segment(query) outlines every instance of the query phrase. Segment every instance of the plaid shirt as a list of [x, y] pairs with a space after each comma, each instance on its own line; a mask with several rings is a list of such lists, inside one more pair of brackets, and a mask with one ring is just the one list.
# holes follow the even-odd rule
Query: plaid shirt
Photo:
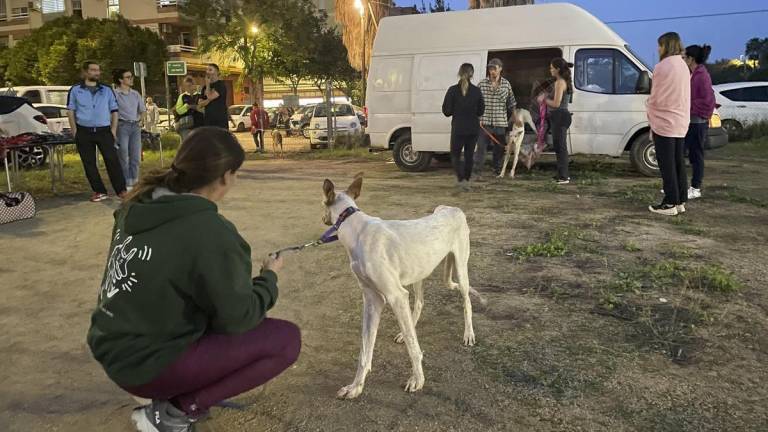
[[480, 121], [485, 125], [493, 127], [509, 127], [508, 123], [509, 117], [507, 113], [511, 113], [516, 106], [516, 100], [511, 85], [507, 79], [501, 77], [499, 86], [495, 89], [488, 78], [482, 80], [479, 84], [485, 103], [485, 111]]

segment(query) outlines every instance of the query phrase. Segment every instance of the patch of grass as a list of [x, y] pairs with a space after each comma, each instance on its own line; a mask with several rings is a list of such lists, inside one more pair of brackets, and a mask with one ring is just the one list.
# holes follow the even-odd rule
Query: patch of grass
[[[56, 195], [89, 194], [90, 190], [79, 156], [71, 151], [67, 151], [64, 155], [63, 181], [56, 180]], [[54, 196], [51, 187], [50, 171], [47, 165], [40, 168], [20, 171], [18, 182], [14, 180], [14, 190], [22, 190], [30, 193], [37, 198], [42, 198]], [[141, 172], [144, 173], [160, 167], [160, 152], [148, 150], [144, 152], [144, 159], [141, 165]], [[176, 150], [164, 150], [163, 154], [165, 167], [169, 167], [175, 156]], [[107, 187], [111, 187], [108, 175], [99, 157], [99, 168], [102, 179]]]
[[569, 239], [572, 234], [564, 230], [551, 231], [547, 236], [547, 240], [543, 242], [534, 243], [516, 248], [509, 252], [512, 254], [510, 255], [522, 260], [533, 257], [560, 257], [565, 255], [569, 249]]
[[328, 149], [319, 150], [315, 150], [308, 152], [298, 152], [286, 153], [286, 159], [303, 160], [325, 160], [342, 159], [365, 160], [371, 160], [382, 161], [387, 160], [392, 157], [390, 152], [369, 152], [367, 148], [337, 149], [330, 150]]
[[667, 218], [667, 220], [681, 232], [685, 234], [692, 235], [700, 236], [706, 233], [705, 229], [693, 223], [687, 218], [683, 216], [677, 216], [679, 217]]
[[574, 174], [576, 184], [586, 186], [592, 186], [602, 184], [607, 180], [607, 176], [601, 172], [595, 171], [579, 171]]
[[622, 245], [625, 251], [630, 252], [638, 252], [642, 250], [636, 243], [631, 240], [628, 240]]
[[647, 205], [659, 201], [659, 187], [655, 184], [652, 185], [648, 184], [635, 184], [614, 193], [620, 198], [635, 204], [643, 204]]

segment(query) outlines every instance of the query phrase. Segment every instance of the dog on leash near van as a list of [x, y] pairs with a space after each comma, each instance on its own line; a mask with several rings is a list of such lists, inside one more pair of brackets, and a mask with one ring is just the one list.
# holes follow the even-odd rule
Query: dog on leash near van
[[[412, 373], [405, 386], [405, 392], [415, 392], [423, 387], [425, 379], [422, 367], [422, 352], [418, 342], [415, 328], [423, 306], [423, 282], [441, 262], [445, 263], [443, 280], [449, 289], [458, 290], [463, 300], [465, 324], [463, 342], [467, 347], [476, 344], [472, 321], [472, 306], [469, 295], [480, 295], [469, 286], [468, 263], [470, 250], [469, 229], [464, 213], [456, 207], [439, 206], [428, 216], [414, 220], [385, 220], [365, 214], [357, 208], [356, 199], [360, 196], [363, 178], [360, 172], [345, 192], [336, 192], [334, 184], [327, 178], [323, 184], [324, 210], [323, 223], [335, 226], [339, 241], [347, 251], [351, 269], [363, 293], [362, 343], [355, 377], [352, 384], [342, 387], [336, 396], [343, 399], [354, 399], [362, 393], [366, 377], [371, 369], [373, 351], [380, 319], [385, 304], [390, 304], [402, 332], [396, 339], [404, 341], [411, 361]], [[412, 287], [415, 298], [412, 313], [409, 307], [408, 285]], [[455, 276], [459, 283], [452, 281]]]
[[513, 126], [512, 131], [507, 134], [507, 141], [506, 152], [502, 168], [498, 177], [503, 178], [505, 174], [508, 163], [512, 154], [514, 154], [513, 164], [509, 176], [514, 179], [516, 167], [518, 163], [520, 151], [525, 133], [525, 124], [528, 124], [535, 132], [536, 128], [529, 110], [521, 109], [516, 109], [516, 115], [518, 120], [524, 124], [521, 126]]

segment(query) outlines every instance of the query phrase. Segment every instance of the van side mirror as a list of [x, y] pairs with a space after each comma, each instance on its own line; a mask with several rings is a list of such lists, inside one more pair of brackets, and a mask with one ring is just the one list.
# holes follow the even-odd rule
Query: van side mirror
[[651, 91], [652, 81], [648, 72], [649, 71], [642, 71], [639, 75], [635, 90], [637, 94], [650, 94]]

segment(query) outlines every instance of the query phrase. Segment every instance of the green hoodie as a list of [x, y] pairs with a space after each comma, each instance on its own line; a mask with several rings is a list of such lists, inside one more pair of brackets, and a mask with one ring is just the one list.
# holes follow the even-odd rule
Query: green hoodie
[[110, 254], [99, 294], [97, 309], [93, 312], [87, 341], [96, 360], [101, 363], [109, 377], [120, 386], [129, 387], [149, 383], [204, 333], [241, 333], [256, 327], [275, 304], [278, 294], [276, 273], [267, 270], [253, 280], [249, 245], [238, 233], [234, 225], [217, 213], [217, 205], [203, 197], [189, 194], [171, 194], [152, 199], [149, 195], [116, 211]]

